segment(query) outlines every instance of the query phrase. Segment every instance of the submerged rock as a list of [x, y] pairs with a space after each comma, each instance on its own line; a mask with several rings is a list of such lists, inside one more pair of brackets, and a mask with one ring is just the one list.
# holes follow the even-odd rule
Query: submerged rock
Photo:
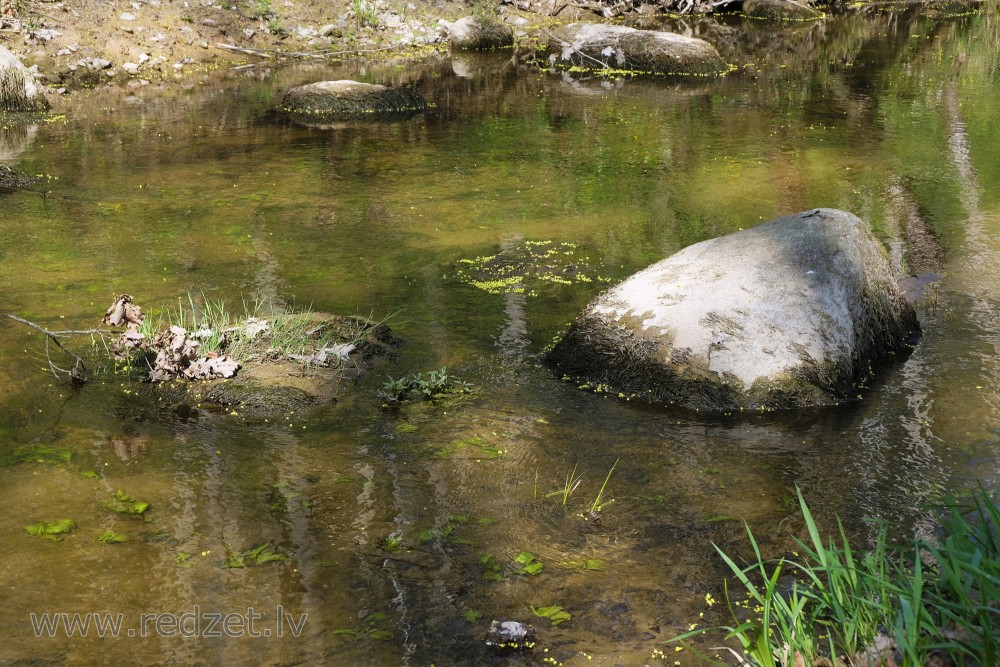
[[427, 106], [426, 100], [416, 93], [405, 88], [391, 88], [381, 85], [364, 83], [348, 80], [337, 80], [312, 83], [290, 89], [285, 95], [280, 106], [281, 110], [294, 119], [308, 122], [365, 117], [373, 117], [413, 113], [425, 110]]
[[0, 45], [0, 111], [11, 112], [40, 112], [48, 110], [50, 106], [40, 87], [36, 84], [34, 76], [17, 58], [14, 54], [4, 47]]
[[684, 76], [720, 76], [730, 69], [714, 47], [703, 40], [666, 32], [635, 29], [616, 25], [588, 23], [573, 23], [549, 31], [548, 49], [551, 62], [577, 66], [592, 70], [607, 68], [645, 73]]
[[6, 166], [0, 166], [0, 194], [7, 194], [20, 189], [28, 188], [36, 182], [36, 179], [26, 175], [11, 168]]
[[537, 640], [533, 626], [516, 621], [502, 621], [492, 620], [485, 642], [487, 646], [491, 646], [498, 652], [516, 651], [528, 648], [532, 648]]
[[512, 46], [514, 42], [514, 35], [512, 29], [498, 18], [491, 18], [487, 19], [468, 16], [453, 22], [441, 21], [447, 29], [449, 42], [453, 48], [461, 50], [492, 50]]
[[756, 19], [771, 20], [815, 20], [823, 18], [823, 13], [806, 4], [789, 0], [745, 0], [743, 4], [743, 13], [748, 17]]
[[695, 244], [641, 271], [590, 303], [547, 358], [571, 378], [609, 386], [612, 391], [640, 395], [655, 403], [672, 404], [700, 410], [779, 409], [836, 404], [857, 397], [857, 385], [870, 375], [872, 364], [906, 348], [920, 330], [914, 311], [901, 295], [884, 249], [860, 218], [835, 209], [818, 209], [772, 220], [754, 228]]

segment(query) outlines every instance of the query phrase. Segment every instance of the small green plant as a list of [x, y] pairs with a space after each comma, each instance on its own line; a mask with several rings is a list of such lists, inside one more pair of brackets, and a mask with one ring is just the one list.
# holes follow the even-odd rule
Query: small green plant
[[383, 545], [386, 551], [393, 553], [398, 551], [402, 544], [402, 537], [398, 535], [390, 535], [385, 538]]
[[438, 400], [450, 394], [470, 393], [472, 385], [459, 379], [453, 375], [449, 375], [445, 366], [440, 369], [417, 373], [395, 379], [389, 376], [387, 381], [377, 393], [386, 406], [396, 404], [413, 399]]
[[30, 535], [44, 539], [54, 541], [61, 541], [63, 535], [68, 533], [75, 529], [77, 525], [72, 519], [62, 519], [51, 522], [41, 521], [34, 524], [24, 526], [24, 530]]
[[[673, 642], [722, 629], [743, 648], [742, 654], [730, 649], [740, 666], [765, 667], [794, 664], [879, 664], [883, 656], [900, 653], [905, 665], [927, 665], [930, 658], [946, 656], [946, 664], [1000, 664], [1000, 512], [995, 499], [982, 487], [967, 500], [948, 499], [938, 538], [931, 540], [916, 538], [908, 545], [887, 548], [886, 528], [880, 530], [872, 550], [859, 555], [850, 546], [843, 526], [838, 522], [840, 543], [823, 541], [813, 517], [800, 491], [797, 496], [809, 535], [809, 543], [799, 541], [802, 561], [785, 558], [765, 560], [749, 527], [747, 533], [756, 560], [744, 568], [716, 547], [747, 598], [742, 610], [726, 584], [726, 599], [735, 624], [716, 628], [700, 628], [673, 638]], [[793, 575], [790, 589], [781, 582], [787, 575]]]
[[272, 0], [248, 0], [245, 4], [248, 18], [255, 19], [266, 19], [276, 16], [272, 6]]
[[222, 566], [232, 569], [264, 564], [270, 562], [275, 562], [289, 560], [289, 556], [271, 550], [269, 544], [266, 543], [249, 550], [241, 552], [235, 551], [231, 546], [227, 547], [227, 559]]
[[375, 28], [378, 24], [378, 10], [374, 3], [368, 0], [352, 0], [351, 5], [360, 28], [369, 27]]
[[118, 533], [109, 529], [96, 538], [96, 541], [106, 544], [117, 544], [127, 542], [128, 538], [126, 535]]
[[105, 507], [113, 512], [140, 517], [150, 508], [150, 504], [144, 501], [140, 501], [126, 494], [122, 489], [118, 489], [112, 498], [105, 503]]
[[550, 619], [552, 625], [556, 626], [564, 622], [571, 620], [571, 615], [560, 606], [553, 605], [540, 607], [529, 606], [533, 614], [538, 617]]
[[373, 640], [382, 641], [387, 641], [393, 639], [393, 634], [391, 630], [380, 628], [378, 626], [389, 619], [388, 613], [382, 611], [378, 611], [371, 614], [364, 619], [362, 623], [354, 627], [333, 629], [332, 634], [353, 639], [359, 638], [363, 636]]
[[592, 514], [599, 514], [604, 507], [614, 502], [614, 499], [607, 500], [603, 500], [604, 493], [611, 476], [620, 459], [617, 459], [609, 471], [592, 505], [590, 510]]
[[66, 450], [61, 450], [49, 447], [31, 446], [27, 446], [18, 448], [12, 452], [8, 453], [0, 453], [0, 465], [9, 465], [23, 463], [45, 463], [52, 464], [67, 463], [71, 461], [73, 455], [72, 451]]
[[502, 566], [496, 560], [493, 554], [487, 553], [481, 556], [479, 561], [484, 569], [482, 577], [489, 581], [502, 581], [504, 578]]
[[520, 573], [534, 576], [540, 574], [545, 567], [532, 553], [525, 551], [521, 551], [513, 562], [521, 566]]
[[566, 506], [572, 493], [578, 488], [582, 481], [582, 475], [576, 476], [577, 464], [567, 476], [563, 487], [554, 491], [545, 494], [545, 498], [556, 496], [562, 496], [561, 505]]

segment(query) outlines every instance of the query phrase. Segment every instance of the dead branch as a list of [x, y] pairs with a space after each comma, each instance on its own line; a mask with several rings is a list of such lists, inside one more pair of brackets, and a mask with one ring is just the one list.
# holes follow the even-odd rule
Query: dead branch
[[[7, 318], [14, 320], [45, 334], [46, 355], [49, 368], [56, 379], [61, 379], [59, 373], [63, 373], [68, 378], [75, 383], [83, 383], [87, 380], [82, 374], [86, 367], [81, 357], [64, 347], [58, 338], [76, 335], [104, 335], [112, 332], [100, 329], [74, 330], [51, 331], [37, 324], [25, 319], [8, 313]], [[49, 342], [50, 338], [64, 353], [74, 358], [75, 363], [72, 369], [65, 369], [58, 366], [52, 361], [49, 349]]]

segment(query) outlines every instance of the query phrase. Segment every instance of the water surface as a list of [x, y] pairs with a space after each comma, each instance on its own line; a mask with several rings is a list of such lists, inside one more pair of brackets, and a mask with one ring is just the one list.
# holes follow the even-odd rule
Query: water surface
[[[705, 21], [673, 26], [713, 40], [739, 71], [712, 83], [577, 80], [513, 64], [510, 54], [410, 63], [321, 64], [190, 77], [184, 87], [144, 86], [84, 93], [66, 116], [1, 131], [2, 159], [42, 178], [47, 197], [25, 191], [4, 198], [0, 229], [0, 308], [55, 328], [89, 328], [118, 293], [129, 292], [150, 312], [190, 294], [237, 303], [258, 298], [332, 312], [383, 315], [408, 342], [397, 363], [368, 377], [336, 404], [266, 425], [207, 410], [177, 412], [110, 374], [76, 391], [48, 374], [42, 337], [14, 322], [0, 327], [0, 452], [36, 447], [72, 452], [69, 463], [28, 462], [2, 467], [0, 662], [15, 664], [536, 664], [549, 655], [566, 664], [643, 664], [662, 641], [696, 623], [728, 620], [704, 595], [721, 598], [725, 568], [711, 544], [746, 556], [745, 520], [772, 556], [792, 548], [803, 527], [793, 508], [797, 485], [828, 528], [838, 513], [863, 543], [873, 521], [893, 521], [899, 536], [928, 526], [924, 505], [946, 490], [999, 481], [1000, 153], [997, 149], [1000, 32], [994, 12], [948, 19], [893, 13], [845, 16], [780, 32]], [[635, 404], [563, 384], [538, 359], [543, 348], [601, 288], [687, 245], [789, 213], [823, 205], [853, 211], [869, 222], [907, 272], [943, 274], [918, 306], [925, 337], [911, 356], [849, 406], [805, 415], [712, 417]], [[285, 88], [311, 80], [346, 77], [415, 85], [436, 108], [408, 121], [317, 129], [283, 123], [269, 112]], [[573, 255], [553, 258], [554, 271], [573, 261], [592, 281], [535, 281], [524, 292], [490, 293], [459, 280], [460, 261], [525, 247], [523, 243], [573, 244]], [[476, 385], [467, 399], [384, 412], [374, 393], [390, 375], [444, 367]], [[122, 637], [35, 637], [30, 614], [123, 613]], [[191, 639], [141, 615], [260, 614], [255, 630]], [[492, 618], [534, 621], [541, 642], [533, 657], [492, 658], [481, 641]], [[295, 559], [239, 569], [223, 567], [228, 555], [264, 544]], [[118, 489], [152, 504], [146, 522], [114, 515], [103, 504]], [[79, 528], [60, 543], [31, 538], [24, 524], [71, 517]], [[582, 520], [615, 461], [600, 526]], [[561, 605], [573, 618], [553, 628], [529, 607]], [[565, 506], [553, 495], [575, 468], [582, 481]], [[544, 563], [537, 577], [517, 573], [522, 550]], [[129, 542], [110, 546], [94, 540], [107, 528], [129, 535]]]

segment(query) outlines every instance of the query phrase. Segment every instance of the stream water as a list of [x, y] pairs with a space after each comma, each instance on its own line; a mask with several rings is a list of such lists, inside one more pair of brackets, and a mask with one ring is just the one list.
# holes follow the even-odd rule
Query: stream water
[[[189, 294], [236, 304], [259, 298], [328, 312], [382, 316], [408, 341], [396, 363], [366, 377], [334, 405], [265, 425], [215, 411], [172, 411], [110, 374], [76, 390], [48, 374], [43, 337], [14, 321], [0, 326], [0, 452], [69, 452], [70, 461], [29, 461], [0, 466], [0, 664], [358, 665], [645, 664], [656, 647], [686, 666], [700, 660], [660, 643], [696, 623], [726, 623], [722, 588], [726, 568], [712, 546], [747, 556], [746, 521], [770, 556], [790, 550], [803, 528], [794, 497], [799, 487], [826, 529], [840, 516], [860, 546], [886, 521], [899, 536], [929, 528], [928, 506], [944, 491], [1000, 483], [1000, 105], [1000, 27], [995, 11], [952, 17], [878, 12], [781, 29], [723, 21], [667, 25], [712, 39], [738, 71], [712, 82], [577, 80], [512, 63], [510, 54], [189, 74], [183, 83], [83, 92], [71, 113], [27, 126], [7, 118], [0, 136], [2, 162], [42, 177], [47, 196], [21, 191], [0, 200], [0, 309], [58, 329], [90, 328], [120, 292], [154, 312]], [[918, 306], [925, 337], [910, 357], [849, 406], [807, 414], [716, 418], [635, 404], [563, 383], [538, 358], [543, 347], [605, 286], [689, 244], [820, 205], [851, 210], [869, 222], [909, 273], [941, 273]], [[336, 77], [415, 85], [436, 107], [407, 121], [311, 129], [277, 121], [269, 111], [291, 85]], [[557, 245], [553, 276], [570, 264], [591, 280], [533, 280], [523, 292], [491, 293], [460, 279], [462, 260]], [[387, 376], [445, 367], [476, 387], [467, 398], [384, 411], [375, 393]], [[539, 644], [532, 653], [496, 657], [483, 643], [490, 619], [532, 621]], [[118, 636], [105, 632], [40, 628], [43, 613], [122, 615]], [[227, 556], [266, 544], [292, 559], [227, 569]], [[23, 526], [66, 517], [78, 526], [60, 542], [30, 537]], [[119, 490], [151, 504], [142, 521], [107, 511], [104, 505]], [[599, 526], [582, 519], [615, 462]], [[562, 606], [572, 619], [554, 626], [530, 608]], [[519, 553], [529, 551], [544, 568], [536, 576], [520, 573]], [[575, 471], [582, 480], [565, 505], [557, 491]], [[129, 537], [120, 545], [95, 540], [108, 529]]]

